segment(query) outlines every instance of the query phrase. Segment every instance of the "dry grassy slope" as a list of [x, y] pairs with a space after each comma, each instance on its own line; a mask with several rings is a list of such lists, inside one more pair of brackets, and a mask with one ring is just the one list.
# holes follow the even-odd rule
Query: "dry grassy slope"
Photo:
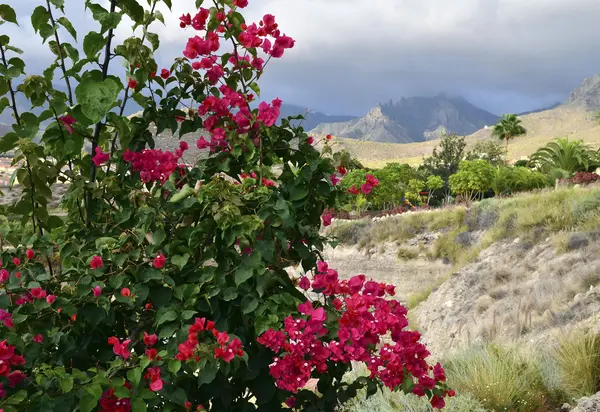
[[[600, 147], [600, 127], [594, 118], [594, 113], [579, 105], [562, 105], [550, 110], [526, 115], [521, 117], [524, 126], [528, 131], [527, 135], [518, 137], [510, 142], [509, 149], [509, 155], [512, 160], [518, 160], [531, 154], [540, 147], [558, 137], [568, 137], [572, 139], [580, 139], [594, 147]], [[338, 147], [346, 149], [366, 165], [372, 167], [380, 167], [390, 162], [400, 162], [415, 165], [420, 163], [423, 157], [429, 155], [438, 144], [438, 140], [408, 144], [376, 143], [336, 137], [334, 142]], [[491, 129], [483, 129], [467, 137], [468, 147], [472, 146], [479, 140], [491, 138]]]
[[[593, 325], [600, 307], [600, 186], [586, 188], [571, 188], [524, 194], [507, 199], [490, 199], [467, 208], [459, 207], [429, 212], [412, 213], [375, 222], [359, 221], [334, 223], [329, 229], [344, 242], [346, 248], [355, 247], [350, 268], [333, 253], [329, 256], [332, 268], [338, 265], [345, 269], [343, 275], [362, 273], [397, 285], [399, 289], [408, 287], [413, 296], [408, 298], [405, 292], [399, 291], [400, 298], [411, 306], [418, 305], [412, 316], [428, 344], [436, 354], [447, 354], [449, 349], [472, 345], [478, 342], [547, 342], [549, 336], [563, 329], [568, 330], [577, 325]], [[384, 268], [404, 265], [404, 270], [380, 270], [379, 248], [386, 246], [383, 255], [389, 259]], [[441, 258], [446, 260], [446, 277], [439, 276]], [[347, 249], [341, 256], [352, 256]], [[403, 258], [405, 262], [399, 261], [394, 255]], [[373, 254], [370, 260], [363, 256]], [[414, 284], [422, 289], [415, 291]]]

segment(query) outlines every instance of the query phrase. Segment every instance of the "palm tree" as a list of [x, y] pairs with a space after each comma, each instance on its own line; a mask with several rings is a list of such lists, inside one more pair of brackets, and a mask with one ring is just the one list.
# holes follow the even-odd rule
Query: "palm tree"
[[578, 171], [587, 171], [600, 165], [597, 154], [593, 151], [581, 141], [571, 141], [567, 138], [560, 138], [550, 142], [544, 147], [537, 150], [531, 157], [531, 163], [539, 166], [546, 171], [558, 170], [566, 172], [569, 176]]
[[505, 114], [500, 120], [493, 128], [492, 135], [506, 142], [506, 153], [505, 162], [508, 163], [508, 146], [509, 140], [515, 137], [526, 134], [526, 129], [522, 126], [521, 121], [515, 114]]

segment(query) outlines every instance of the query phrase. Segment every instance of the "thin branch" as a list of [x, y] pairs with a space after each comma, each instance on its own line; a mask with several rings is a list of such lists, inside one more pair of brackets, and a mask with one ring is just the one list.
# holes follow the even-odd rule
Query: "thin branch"
[[[107, 41], [105, 47], [104, 63], [102, 65], [102, 80], [106, 79], [108, 75], [108, 71], [111, 53], [111, 48], [113, 33], [113, 28], [109, 28], [107, 35]], [[92, 140], [91, 156], [93, 157], [97, 147], [102, 127], [103, 127], [102, 121], [99, 121], [95, 126], [94, 134]], [[89, 226], [90, 220], [90, 215], [91, 193], [87, 191], [85, 198], [86, 222]], [[96, 166], [92, 161], [90, 175], [90, 183], [93, 184], [96, 178]], [[110, 13], [114, 13], [116, 8], [116, 0], [111, 0]]]
[[60, 60], [60, 64], [67, 87], [69, 104], [72, 106], [74, 105], [73, 98], [72, 90], [69, 78], [66, 72], [65, 59], [62, 52], [61, 44], [59, 39], [58, 32], [54, 18], [52, 12], [49, 0], [47, 0], [47, 8], [52, 26], [54, 30], [54, 35], [57, 46], [59, 56]]
[[[35, 233], [36, 227], [35, 212], [36, 208], [35, 195], [35, 185], [29, 161], [26, 156], [26, 165], [30, 180], [31, 186], [31, 190], [30, 194], [32, 207], [32, 216], [31, 214], [33, 229]], [[15, 92], [12, 86], [12, 82], [10, 78], [7, 78], [7, 80], [12, 106], [11, 106], [17, 125], [21, 126], [21, 120], [18, 111], [16, 103]], [[0, 44], [0, 53], [4, 67], [8, 68], [8, 65], [4, 49]], [[42, 234], [43, 237], [43, 231]]]

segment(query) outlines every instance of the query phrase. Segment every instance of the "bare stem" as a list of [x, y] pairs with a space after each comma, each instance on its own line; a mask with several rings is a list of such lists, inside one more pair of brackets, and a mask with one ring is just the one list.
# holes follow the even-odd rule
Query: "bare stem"
[[[111, 54], [111, 48], [113, 33], [113, 29], [109, 28], [107, 35], [107, 41], [105, 47], [104, 61], [102, 65], [102, 80], [106, 79], [108, 75], [108, 71]], [[103, 124], [101, 120], [95, 125], [94, 134], [92, 140], [91, 156], [93, 157], [97, 147], [99, 138]], [[90, 210], [92, 197], [90, 192], [87, 192], [85, 198], [86, 202], [85, 206], [86, 210], [86, 222], [89, 226], [91, 210]], [[94, 184], [96, 177], [96, 166], [92, 161], [90, 173], [90, 184]], [[111, 0], [110, 9], [110, 13], [114, 13], [116, 8], [116, 0]]]
[[54, 30], [54, 35], [57, 46], [60, 62], [60, 64], [67, 87], [69, 104], [72, 106], [74, 105], [73, 98], [72, 90], [69, 78], [66, 72], [65, 60], [65, 56], [63, 56], [61, 45], [58, 34], [58, 32], [54, 18], [52, 12], [49, 0], [47, 0], [47, 8], [52, 26]]

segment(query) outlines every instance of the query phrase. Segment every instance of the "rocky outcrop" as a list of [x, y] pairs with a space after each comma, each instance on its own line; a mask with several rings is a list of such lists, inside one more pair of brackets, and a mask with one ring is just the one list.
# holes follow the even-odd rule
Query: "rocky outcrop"
[[568, 104], [577, 105], [581, 105], [590, 110], [600, 110], [600, 75], [597, 74], [585, 79], [581, 85], [572, 92], [568, 100]]

